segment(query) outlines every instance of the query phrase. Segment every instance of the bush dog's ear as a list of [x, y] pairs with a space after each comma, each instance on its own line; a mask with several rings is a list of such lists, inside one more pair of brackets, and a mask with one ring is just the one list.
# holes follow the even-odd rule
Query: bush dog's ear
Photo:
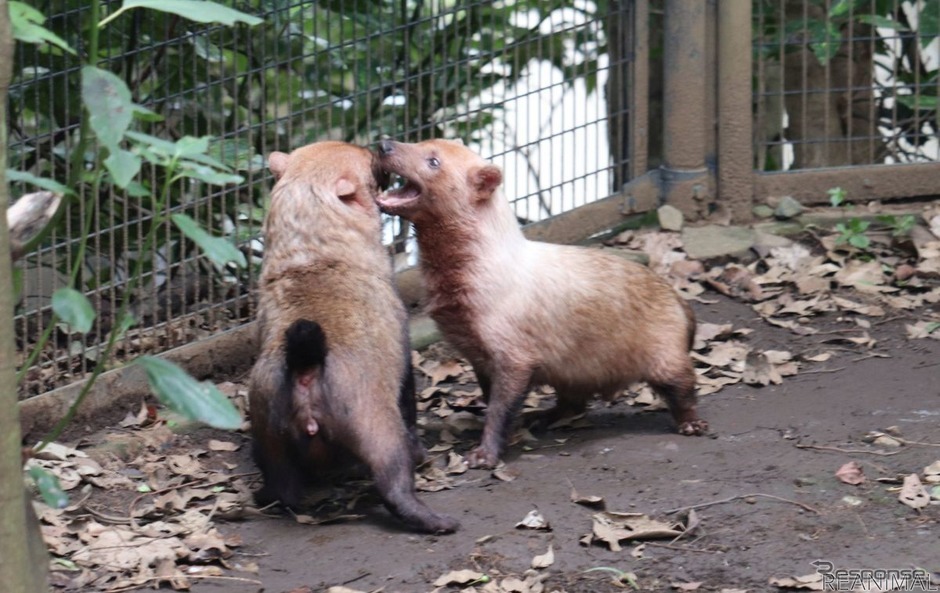
[[337, 181], [334, 188], [337, 196], [341, 199], [346, 200], [353, 198], [356, 192], [356, 185], [351, 181], [345, 177], [341, 177]]
[[268, 167], [274, 175], [276, 179], [280, 179], [286, 170], [289, 160], [289, 155], [283, 152], [275, 151], [270, 154], [268, 158]]
[[469, 178], [471, 186], [475, 189], [477, 200], [485, 200], [492, 196], [493, 192], [502, 184], [502, 174], [500, 168], [494, 165], [486, 165], [470, 171]]

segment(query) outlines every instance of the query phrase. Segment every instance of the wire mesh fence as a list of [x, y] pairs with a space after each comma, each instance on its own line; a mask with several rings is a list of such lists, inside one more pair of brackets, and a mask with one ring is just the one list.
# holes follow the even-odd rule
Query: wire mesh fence
[[[97, 363], [125, 298], [138, 325], [118, 341], [116, 363], [138, 353], [162, 351], [241, 324], [252, 318], [252, 294], [264, 245], [259, 232], [271, 179], [263, 161], [266, 154], [329, 138], [369, 145], [384, 135], [411, 142], [432, 137], [460, 138], [506, 170], [506, 192], [522, 222], [537, 221], [611, 194], [629, 161], [621, 128], [611, 137], [607, 122], [625, 120], [630, 106], [624, 101], [607, 101], [606, 84], [612, 70], [619, 84], [627, 84], [628, 48], [608, 52], [609, 29], [622, 36], [631, 26], [632, 2], [543, 2], [329, 0], [258, 2], [233, 6], [264, 18], [259, 27], [202, 25], [170, 13], [147, 10], [128, 11], [101, 30], [97, 64], [119, 76], [131, 91], [133, 101], [162, 116], [159, 121], [138, 121], [139, 130], [164, 139], [210, 136], [208, 153], [243, 177], [244, 183], [221, 187], [186, 179], [169, 184], [163, 212], [187, 214], [249, 255], [246, 270], [212, 266], [172, 224], [158, 229], [156, 241], [144, 241], [154, 218], [153, 188], [162, 187], [161, 171], [145, 167], [125, 191], [107, 181], [92, 182], [93, 152], [76, 155], [81, 122], [81, 67], [92, 23], [87, 2], [54, 0], [43, 6], [48, 27], [78, 49], [78, 57], [37, 45], [18, 44], [10, 100], [10, 169], [54, 179], [68, 179], [78, 194], [42, 245], [18, 263], [17, 335], [22, 366], [44, 332], [52, 338], [21, 381], [23, 396], [40, 393], [82, 377]], [[73, 285], [90, 297], [98, 315], [92, 332], [84, 336], [53, 320], [50, 300], [56, 287]], [[400, 265], [413, 261], [407, 228], [389, 219], [385, 238], [395, 243]], [[126, 283], [140, 261], [139, 288], [126, 295]], [[113, 14], [120, 2], [101, 2], [101, 14]], [[13, 185], [14, 196], [29, 190], [23, 183]]]
[[908, 163], [940, 160], [937, 109], [938, 86], [940, 2], [933, 0], [909, 2], [897, 0], [760, 0], [753, 3], [756, 95], [755, 136], [758, 170], [783, 170], [890, 163]]
[[[127, 304], [137, 325], [120, 336], [113, 365], [139, 353], [163, 351], [244, 324], [253, 317], [253, 292], [264, 246], [260, 231], [271, 181], [264, 156], [325, 138], [369, 145], [384, 136], [411, 142], [434, 137], [459, 138], [505, 169], [505, 191], [521, 223], [536, 222], [620, 193], [663, 158], [663, 113], [676, 113], [684, 99], [664, 95], [662, 55], [665, 45], [687, 43], [664, 34], [670, 13], [695, 4], [669, 0], [256, 0], [226, 4], [263, 18], [258, 26], [203, 25], [173, 13], [146, 9], [127, 10], [101, 29], [93, 51], [94, 10], [112, 16], [122, 5], [116, 1], [49, 0], [43, 7], [47, 26], [79, 50], [75, 56], [44, 45], [18, 44], [9, 104], [10, 169], [68, 182], [76, 194], [45, 240], [18, 263], [16, 284], [22, 396], [40, 393], [85, 376], [101, 356], [109, 336], [122, 329], [115, 313]], [[937, 138], [940, 47], [940, 0], [753, 0], [751, 31], [717, 31], [722, 35], [750, 35], [754, 57], [751, 78], [754, 110], [735, 114], [753, 130], [754, 165], [743, 186], [807, 190], [804, 172], [852, 165], [842, 175], [853, 177], [895, 164], [940, 161]], [[242, 183], [218, 185], [192, 178], [168, 180], [159, 168], [145, 166], [125, 189], [94, 173], [102, 168], [93, 146], [82, 146], [82, 63], [91, 62], [121, 77], [135, 102], [158, 115], [134, 122], [135, 129], [165, 140], [206, 136], [208, 155], [242, 177]], [[174, 225], [156, 223], [183, 212], [242, 250], [250, 263], [245, 269], [213, 265]], [[98, 315], [92, 332], [84, 336], [53, 320], [51, 300], [55, 288], [72, 285], [90, 297]], [[389, 218], [384, 235], [399, 268], [415, 262], [409, 227]], [[713, 177], [716, 126], [705, 120], [703, 155]], [[52, 339], [35, 360], [28, 358], [44, 334]], [[710, 87], [702, 101], [709, 110], [722, 89]], [[716, 3], [707, 3], [702, 18], [716, 19]], [[697, 44], [713, 53], [720, 41], [710, 38]], [[29, 191], [29, 184], [16, 183], [13, 196]], [[937, 169], [916, 171], [922, 182]], [[700, 28], [715, 36], [717, 26]], [[155, 226], [157, 240], [145, 239]], [[715, 67], [714, 55], [701, 62]], [[130, 280], [140, 282], [128, 295]]]

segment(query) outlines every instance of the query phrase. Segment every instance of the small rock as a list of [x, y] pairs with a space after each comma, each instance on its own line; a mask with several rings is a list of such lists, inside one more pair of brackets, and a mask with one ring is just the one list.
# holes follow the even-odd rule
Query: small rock
[[754, 231], [748, 228], [738, 227], [726, 227], [711, 225], [697, 227], [687, 227], [682, 230], [682, 240], [685, 251], [691, 259], [705, 260], [725, 256], [740, 257], [745, 256], [749, 253], [754, 241]]
[[774, 216], [779, 219], [784, 220], [790, 219], [795, 217], [802, 213], [803, 207], [801, 203], [795, 199], [789, 196], [782, 197], [774, 211]]
[[673, 231], [679, 231], [683, 228], [684, 217], [681, 211], [670, 205], [667, 204], [660, 207], [657, 211], [658, 219], [660, 227], [664, 230]]
[[895, 270], [894, 276], [896, 281], [905, 281], [911, 278], [916, 272], [916, 268], [908, 264], [900, 264]]
[[752, 212], [755, 217], [765, 219], [774, 216], [774, 209], [767, 205], [761, 204], [753, 207]]

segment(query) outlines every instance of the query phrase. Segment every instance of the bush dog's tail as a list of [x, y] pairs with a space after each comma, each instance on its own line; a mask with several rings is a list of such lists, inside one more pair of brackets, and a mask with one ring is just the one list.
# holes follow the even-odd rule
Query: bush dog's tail
[[321, 327], [317, 322], [304, 319], [298, 319], [292, 323], [286, 331], [286, 364], [289, 372], [296, 377], [324, 364], [328, 352], [325, 335]]

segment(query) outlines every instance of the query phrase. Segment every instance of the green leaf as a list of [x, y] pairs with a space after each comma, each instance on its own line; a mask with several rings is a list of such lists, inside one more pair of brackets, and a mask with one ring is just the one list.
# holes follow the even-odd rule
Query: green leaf
[[940, 326], [940, 322], [930, 322], [932, 323], [928, 323], [925, 327], [925, 331], [929, 334], [932, 333], [937, 330]]
[[184, 136], [175, 143], [175, 155], [179, 157], [187, 157], [205, 154], [208, 150], [210, 137], [206, 136], [200, 137]]
[[222, 267], [233, 260], [239, 267], [244, 268], [247, 264], [244, 254], [240, 251], [229, 241], [223, 238], [212, 236], [190, 217], [184, 214], [178, 213], [171, 216], [172, 220], [185, 235], [199, 246], [209, 259], [218, 266]]
[[56, 46], [73, 55], [77, 55], [75, 51], [60, 37], [42, 26], [46, 19], [40, 11], [24, 3], [16, 1], [9, 1], [9, 15], [12, 26], [14, 39], [27, 43], [39, 44], [44, 43], [49, 43]]
[[918, 32], [921, 41], [922, 47], [926, 48], [940, 33], [940, 0], [926, 0], [921, 6], [918, 16]]
[[92, 66], [84, 66], [82, 70], [82, 97], [89, 114], [89, 123], [101, 143], [113, 151], [123, 137], [133, 119], [133, 115], [137, 107], [131, 99], [131, 93], [124, 81], [112, 73]]
[[938, 96], [922, 95], [896, 95], [896, 100], [903, 105], [913, 110], [932, 111], [938, 109]]
[[180, 174], [214, 185], [222, 185], [242, 183], [244, 179], [241, 175], [219, 172], [211, 168], [194, 163], [184, 161], [181, 165]]
[[861, 15], [857, 18], [860, 22], [882, 28], [886, 28], [897, 31], [907, 31], [908, 29], [904, 24], [881, 15], [869, 14]]
[[121, 188], [126, 188], [141, 169], [141, 158], [131, 152], [115, 147], [110, 150], [109, 156], [104, 161], [104, 163], [110, 173], [115, 184]]
[[230, 401], [211, 383], [197, 381], [177, 365], [167, 360], [150, 356], [141, 356], [134, 362], [145, 369], [151, 387], [161, 402], [188, 419], [200, 421], [213, 427], [223, 429], [237, 429], [242, 425], [242, 417]]
[[836, 4], [832, 6], [829, 12], [830, 18], [835, 18], [847, 14], [850, 10], [854, 10], [860, 3], [860, 0], [839, 0]]
[[92, 305], [84, 294], [70, 287], [63, 287], [54, 292], [52, 298], [52, 307], [54, 312], [74, 329], [83, 334], [90, 331], [96, 315]]
[[38, 465], [31, 465], [29, 468], [29, 473], [39, 490], [42, 498], [51, 508], [60, 509], [65, 508], [68, 504], [69, 498], [62, 488], [56, 476]]
[[125, 11], [135, 8], [146, 8], [171, 13], [196, 22], [205, 23], [218, 23], [229, 26], [239, 22], [252, 26], [262, 23], [262, 19], [210, 1], [202, 0], [125, 0], [120, 9], [99, 23], [99, 29]]
[[831, 22], [826, 22], [824, 27], [815, 31], [814, 38], [818, 40], [810, 44], [812, 51], [821, 65], [826, 65], [837, 53], [841, 44], [841, 39], [839, 29]]
[[38, 177], [30, 173], [7, 169], [6, 172], [6, 177], [9, 182], [16, 182], [29, 183], [43, 189], [56, 193], [74, 195], [74, 192], [66, 186], [52, 179]]
[[830, 203], [833, 207], [837, 207], [841, 205], [845, 200], [846, 192], [843, 188], [839, 187], [833, 187], [835, 188], [830, 188], [827, 192], [830, 198]]
[[870, 239], [865, 235], [859, 234], [855, 234], [848, 237], [848, 242], [853, 246], [860, 249], [867, 249], [870, 245]]

